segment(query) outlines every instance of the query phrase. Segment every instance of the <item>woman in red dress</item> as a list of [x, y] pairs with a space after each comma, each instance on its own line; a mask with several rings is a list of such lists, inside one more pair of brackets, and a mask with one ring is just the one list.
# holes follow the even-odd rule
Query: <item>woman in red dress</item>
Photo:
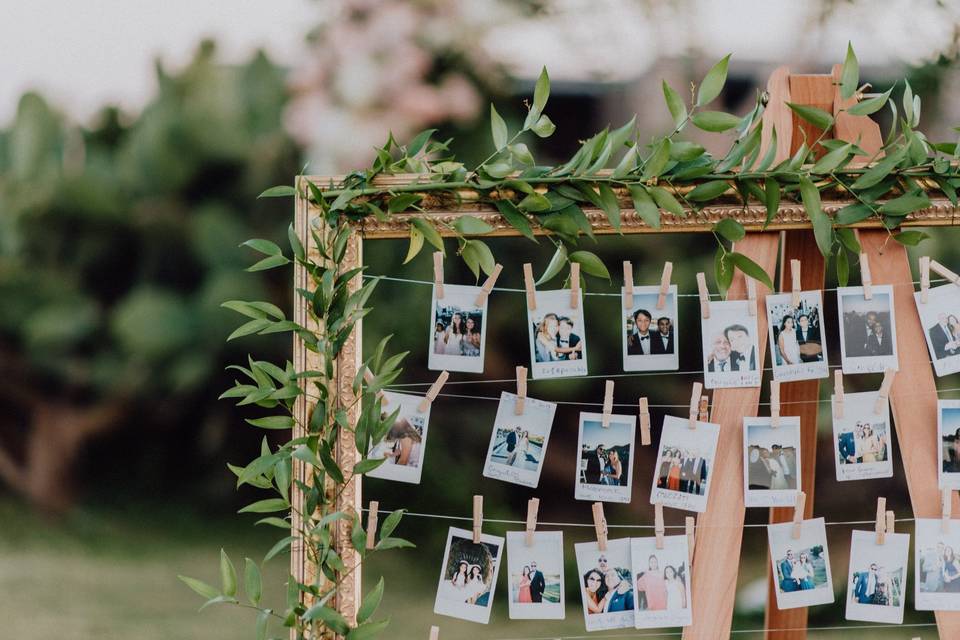
[[522, 572], [519, 584], [519, 592], [518, 599], [519, 603], [532, 603], [532, 600], [530, 588], [531, 582], [529, 566], [524, 566]]
[[680, 480], [681, 460], [679, 452], [676, 452], [671, 459], [671, 464], [667, 481], [667, 489], [674, 491], [679, 491], [680, 485]]

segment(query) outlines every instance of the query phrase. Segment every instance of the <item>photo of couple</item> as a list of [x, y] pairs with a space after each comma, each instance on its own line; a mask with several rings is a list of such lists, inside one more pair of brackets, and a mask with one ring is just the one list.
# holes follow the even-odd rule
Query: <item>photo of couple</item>
[[669, 626], [686, 626], [692, 622], [688, 565], [689, 552], [686, 535], [675, 535], [663, 537], [663, 549], [656, 549], [656, 537], [631, 538], [633, 566], [635, 581], [636, 628], [653, 628]]
[[431, 315], [431, 347], [428, 360], [428, 369], [478, 373], [482, 373], [485, 336], [484, 320], [486, 315], [486, 301], [482, 308], [476, 306], [476, 299], [481, 289], [474, 286], [443, 284], [444, 298], [437, 300], [435, 287]]
[[503, 538], [483, 534], [480, 544], [473, 543], [471, 531], [451, 527], [448, 533], [446, 548], [434, 608], [434, 613], [484, 623], [488, 623], [498, 571]]
[[580, 462], [576, 481], [575, 498], [580, 500], [622, 502], [629, 502], [632, 484], [632, 450], [635, 437], [636, 415], [610, 415], [609, 427], [602, 426], [602, 414], [581, 413], [578, 446], [580, 453]]
[[581, 578], [581, 590], [587, 631], [633, 627], [635, 606], [633, 582], [631, 575], [631, 539], [608, 540], [606, 551], [599, 551], [596, 542], [580, 543], [575, 546], [578, 567]]
[[922, 295], [919, 291], [914, 294], [918, 312], [925, 330], [927, 344], [937, 377], [960, 371], [960, 288], [951, 283], [928, 289], [928, 303], [922, 303]]
[[695, 429], [689, 428], [689, 420], [667, 415], [664, 419], [657, 459], [655, 466], [650, 500], [651, 504], [662, 503], [665, 507], [701, 512], [706, 509], [711, 477], [719, 432], [719, 426], [712, 423], [698, 422]]
[[659, 297], [659, 287], [634, 287], [632, 297], [633, 301], [631, 309], [625, 312], [625, 331], [623, 335], [624, 371], [676, 370], [679, 366], [678, 347], [676, 333], [676, 285], [672, 285], [665, 299], [664, 309], [657, 309], [656, 305]]
[[800, 304], [796, 307], [792, 305], [792, 294], [768, 295], [765, 300], [768, 316], [770, 339], [770, 349], [772, 354], [774, 379], [786, 381], [822, 378], [828, 376], [828, 367], [822, 332], [822, 298], [820, 290], [800, 293]]
[[776, 586], [775, 591], [778, 609], [787, 609], [834, 602], [834, 598], [824, 518], [802, 520], [799, 540], [793, 537], [793, 522], [771, 524], [767, 527], [773, 576]]
[[748, 309], [749, 301], [710, 302], [710, 317], [703, 320], [703, 362], [706, 388], [741, 387], [759, 387], [763, 362], [758, 362], [758, 344], [756, 316], [751, 316]]
[[938, 400], [938, 429], [941, 444], [940, 448], [939, 483], [941, 489], [948, 488], [955, 489], [960, 488], [960, 400]]
[[960, 547], [960, 525], [951, 521], [948, 532], [944, 533], [941, 528], [941, 520], [937, 518], [916, 519], [915, 576], [915, 609], [920, 610], [960, 610], [960, 558], [956, 552]]
[[842, 365], [844, 374], [856, 373], [883, 372], [886, 368], [898, 369], [897, 350], [893, 309], [893, 293], [891, 285], [872, 286], [872, 296], [870, 300], [864, 299], [863, 287], [842, 287], [838, 289], [838, 312], [840, 320]]
[[580, 303], [575, 309], [570, 306], [570, 291], [566, 290], [536, 291], [536, 310], [532, 311], [528, 309], [528, 322], [530, 333], [530, 347], [533, 378], [540, 378], [585, 375], [587, 371], [582, 298]]
[[910, 534], [898, 533], [887, 533], [883, 544], [877, 544], [875, 532], [853, 530], [852, 535], [847, 590], [846, 619], [873, 622], [902, 623], [905, 600], [903, 592], [906, 580], [906, 570]]
[[769, 417], [743, 418], [744, 445], [745, 507], [789, 506], [795, 504], [800, 464], [800, 418], [793, 416], [784, 416], [777, 427], [772, 426]]
[[507, 532], [507, 550], [509, 581], [509, 606], [511, 619], [564, 619], [563, 554], [562, 532], [534, 532], [532, 545], [526, 545], [526, 532]]
[[878, 392], [873, 392], [845, 393], [843, 416], [837, 417], [836, 397], [832, 398], [836, 477], [838, 481], [888, 477], [893, 475], [890, 434], [890, 417], [888, 404], [880, 415], [874, 413]]
[[396, 419], [382, 440], [371, 447], [369, 454], [370, 459], [385, 459], [384, 463], [364, 475], [370, 477], [419, 484], [422, 472], [421, 463], [425, 447], [430, 408], [423, 412], [418, 411], [422, 397], [389, 391], [384, 391], [383, 416], [388, 415], [399, 409]]
[[506, 392], [502, 392], [488, 450], [483, 475], [490, 478], [532, 487], [537, 487], [556, 408], [556, 404], [525, 397], [523, 414], [516, 415], [517, 395]]
[[[817, 547], [796, 552], [792, 549], [788, 549], [785, 556], [779, 559], [777, 566], [777, 576], [779, 588], [786, 593], [814, 589], [816, 586], [817, 570], [811, 558], [815, 557], [819, 558], [819, 554], [822, 554], [822, 547]], [[821, 585], [825, 582], [826, 573], [821, 559], [819, 563], [821, 576], [820, 575]]]
[[657, 479], [657, 488], [693, 494], [703, 495], [706, 483], [708, 462], [704, 457], [696, 455], [690, 449], [677, 449], [671, 448], [664, 450], [663, 459], [660, 464]]

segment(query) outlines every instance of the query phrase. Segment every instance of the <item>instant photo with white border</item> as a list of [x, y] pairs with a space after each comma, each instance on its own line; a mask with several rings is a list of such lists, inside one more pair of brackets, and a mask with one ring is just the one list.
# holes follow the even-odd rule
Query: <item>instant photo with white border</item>
[[[429, 333], [429, 345], [428, 370], [444, 371], [442, 370], [472, 373], [482, 373], [484, 366], [484, 356], [486, 344], [486, 331], [488, 316], [488, 304], [486, 299], [481, 307], [476, 306], [476, 300], [483, 288], [475, 286], [448, 284], [444, 283], [444, 297], [438, 301], [436, 285], [433, 289]], [[459, 315], [463, 326], [460, 332], [456, 332], [453, 326], [453, 318]], [[443, 312], [444, 317], [449, 313], [449, 320], [438, 318], [438, 312]], [[468, 326], [468, 320], [472, 320], [474, 327]], [[475, 328], [479, 323], [479, 331], [470, 331]], [[479, 336], [479, 345], [473, 343]], [[437, 325], [443, 325], [442, 330]]]
[[[777, 427], [773, 427], [770, 417], [743, 417], [743, 434], [744, 438], [743, 459], [744, 507], [782, 507], [795, 505], [801, 467], [800, 420], [799, 416], [782, 416]], [[765, 484], [770, 488], [757, 488]], [[765, 449], [767, 456], [762, 455]]]
[[938, 480], [940, 489], [960, 489], [960, 400], [938, 400]]
[[[608, 427], [602, 427], [602, 414], [580, 412], [577, 448], [579, 458], [575, 480], [575, 499], [580, 500], [629, 503], [631, 499], [633, 466], [635, 454], [636, 415], [611, 414]], [[617, 451], [620, 468], [620, 477], [615, 479], [616, 466], [610, 463], [611, 451]], [[624, 448], [628, 459], [624, 462]]]
[[[588, 632], [593, 631], [635, 627], [635, 610], [633, 606], [622, 610], [591, 613], [588, 604], [588, 598], [595, 602], [594, 597], [589, 595], [586, 583], [588, 574], [597, 574], [604, 575], [612, 571], [616, 571], [621, 580], [629, 582], [631, 595], [633, 590], [631, 551], [631, 540], [626, 538], [608, 540], [606, 551], [600, 551], [597, 541], [574, 544], [578, 573], [578, 580], [586, 628]], [[606, 588], [605, 581], [601, 583], [600, 589]], [[599, 562], [602, 558], [607, 562]]]
[[[566, 289], [535, 292], [536, 310], [527, 309], [531, 371], [532, 378], [554, 378], [587, 375], [587, 344], [583, 308], [583, 293], [581, 288], [579, 295], [579, 303], [575, 309], [571, 307], [571, 289]], [[560, 322], [564, 317], [572, 321], [572, 325]], [[569, 336], [563, 337], [568, 330]], [[565, 347], [563, 341], [568, 343]]]
[[704, 512], [707, 507], [720, 427], [714, 423], [697, 421], [695, 430], [690, 428], [688, 419], [665, 415], [656, 463], [654, 468], [650, 504], [660, 503], [666, 507], [696, 512]]
[[[384, 390], [382, 395], [385, 403], [381, 405], [382, 412], [389, 415], [399, 408], [400, 412], [384, 439], [372, 446], [368, 457], [374, 459], [388, 457], [387, 461], [365, 475], [370, 477], [416, 484], [420, 483], [425, 455], [431, 407], [429, 403], [425, 411], [419, 412], [419, 406], [424, 397]], [[418, 432], [420, 440], [416, 440]]]
[[[871, 531], [852, 530], [850, 560], [847, 584], [847, 595], [845, 616], [847, 620], [901, 624], [903, 620], [906, 591], [909, 542], [910, 536], [906, 533], [886, 533], [884, 543], [880, 546], [876, 541], [876, 533]], [[880, 596], [875, 592], [882, 588], [887, 591], [888, 604], [881, 604], [871, 601]], [[858, 602], [857, 597], [863, 598], [867, 602]], [[895, 583], [899, 572], [899, 586]], [[874, 565], [878, 571], [871, 572]], [[867, 590], [874, 589], [872, 593]]]
[[940, 377], [960, 371], [960, 286], [951, 283], [928, 289], [928, 303], [922, 303], [922, 292], [914, 292], [916, 304], [923, 329], [930, 356], [936, 375]]
[[[837, 396], [831, 395], [833, 433], [833, 457], [838, 481], [893, 477], [891, 424], [888, 400], [884, 402], [880, 415], [874, 411], [879, 391], [844, 393], [843, 406], [843, 417], [837, 417]], [[868, 426], [870, 433], [865, 430]]]
[[[780, 381], [793, 381], [825, 378], [829, 375], [822, 296], [821, 290], [800, 292], [800, 304], [797, 308], [792, 305], [792, 293], [767, 295], [765, 301], [768, 317], [768, 331], [772, 366], [774, 379]], [[804, 353], [804, 348], [815, 350], [818, 345], [820, 353], [816, 356]], [[786, 332], [782, 347], [779, 333], [783, 333], [786, 324]], [[803, 328], [803, 318], [806, 318], [807, 328]], [[786, 321], [788, 317], [792, 321], [792, 325]]]
[[[526, 532], [515, 532], [506, 533], [508, 578], [507, 582], [508, 590], [509, 615], [510, 619], [548, 619], [561, 620], [565, 618], [565, 595], [563, 545], [563, 537], [561, 531], [534, 531], [532, 547], [526, 545]], [[519, 581], [523, 574], [524, 568], [529, 568], [529, 601], [521, 599], [519, 591]]]
[[[679, 369], [679, 326], [677, 310], [677, 285], [671, 285], [665, 299], [664, 309], [657, 309], [657, 302], [659, 298], [659, 286], [642, 286], [633, 288], [633, 305], [629, 309], [625, 306], [626, 292], [625, 288], [621, 288], [621, 314], [625, 319], [622, 332], [623, 371], [642, 371], [675, 370]], [[641, 336], [636, 323], [643, 320], [644, 311], [650, 318], [647, 337]], [[667, 334], [662, 333], [663, 328], [668, 328]]]
[[[833, 603], [834, 595], [824, 518], [802, 520], [800, 539], [794, 539], [792, 535], [794, 526], [792, 522], [767, 525], [771, 564], [774, 578], [777, 582], [775, 590], [777, 606], [780, 609], [787, 609]], [[777, 565], [786, 558], [789, 551], [798, 559], [800, 554], [818, 546], [822, 546], [822, 561], [824, 565], [826, 578], [826, 582], [811, 589], [784, 591], [783, 586], [778, 579], [779, 575]]]
[[[948, 533], [941, 532], [941, 518], [918, 518], [916, 522], [915, 559], [914, 567], [915, 610], [960, 611], [960, 521], [950, 520]], [[949, 582], [957, 583], [958, 591], [947, 591], [947, 582], [944, 578], [945, 573], [955, 578]], [[946, 562], [951, 566], [944, 571]], [[952, 557], [948, 560], [947, 549]]]
[[[872, 285], [872, 299], [865, 300], [863, 287], [838, 287], [837, 292], [838, 321], [840, 334], [841, 360], [843, 374], [878, 373], [888, 369], [899, 370], [898, 359], [893, 287], [889, 285]], [[870, 315], [874, 315], [881, 328], [881, 338], [876, 337], [870, 325]], [[850, 326], [846, 326], [845, 313], [851, 313]]]
[[[692, 624], [691, 587], [691, 567], [687, 535], [669, 535], [663, 537], [663, 549], [657, 549], [655, 537], [631, 538], [633, 568], [635, 615], [635, 628], [683, 627]], [[672, 569], [672, 576], [667, 579], [668, 569]], [[657, 558], [655, 567], [652, 557]]]
[[741, 387], [759, 387], [761, 383], [763, 364], [760, 352], [757, 317], [749, 313], [750, 305], [756, 303], [746, 300], [709, 302], [710, 317], [702, 320], [702, 337], [704, 384], [707, 389]]
[[528, 397], [524, 399], [524, 412], [520, 415], [516, 414], [517, 395], [507, 392], [502, 392], [489, 444], [483, 473], [485, 477], [534, 488], [538, 486], [557, 404]]
[[[434, 613], [484, 624], [488, 623], [493, 603], [500, 563], [504, 547], [504, 538], [485, 534], [481, 535], [479, 546], [474, 544], [472, 531], [450, 526], [448, 533], [440, 574], [434, 608]], [[471, 552], [465, 561], [469, 565], [480, 566], [469, 560], [482, 560], [479, 556], [486, 555], [478, 549], [482, 544], [492, 555], [491, 546], [495, 549], [495, 555], [492, 559], [492, 567], [489, 575], [482, 579], [483, 584], [476, 584], [468, 578], [463, 585], [455, 585], [456, 572], [448, 578], [448, 568], [452, 544], [457, 544], [458, 548], [468, 548]], [[477, 593], [486, 596], [486, 604], [471, 603], [466, 601]], [[472, 567], [468, 567], [468, 572], [473, 572]]]

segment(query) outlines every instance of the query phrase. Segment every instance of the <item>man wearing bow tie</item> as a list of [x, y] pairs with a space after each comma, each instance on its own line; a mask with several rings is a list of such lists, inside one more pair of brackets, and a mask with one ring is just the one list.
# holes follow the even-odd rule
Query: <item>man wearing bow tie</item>
[[628, 355], [651, 355], [653, 347], [652, 344], [655, 338], [655, 334], [649, 330], [652, 322], [652, 316], [649, 311], [643, 309], [639, 309], [633, 313], [634, 324], [634, 328], [632, 333], [628, 337]]
[[751, 341], [748, 329], [744, 325], [735, 324], [728, 327], [724, 330], [724, 334], [730, 345], [731, 351], [731, 358], [736, 364], [735, 370], [744, 371], [756, 371], [756, 359], [755, 348]]
[[657, 321], [657, 325], [658, 331], [653, 334], [651, 353], [657, 355], [674, 354], [674, 339], [671, 320], [667, 317], [660, 317]]
[[719, 334], [714, 337], [712, 348], [707, 367], [709, 372], [722, 372], [737, 371], [738, 367], [737, 362], [732, 359], [731, 345], [723, 334]]

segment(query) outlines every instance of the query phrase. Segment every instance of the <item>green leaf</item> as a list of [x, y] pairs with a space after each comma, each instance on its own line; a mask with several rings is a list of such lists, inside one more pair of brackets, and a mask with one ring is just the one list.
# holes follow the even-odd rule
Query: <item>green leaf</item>
[[909, 82], [905, 80], [905, 88], [902, 97], [903, 112], [904, 118], [908, 125], [913, 126], [914, 116], [914, 109], [913, 92]]
[[292, 223], [288, 227], [288, 241], [295, 258], [302, 261], [306, 259], [306, 253], [304, 248]]
[[693, 124], [702, 130], [710, 132], [722, 132], [736, 127], [740, 120], [737, 116], [725, 112], [717, 111], [703, 111], [696, 112], [690, 117]]
[[388, 202], [388, 213], [397, 213], [405, 211], [412, 205], [419, 201], [423, 197], [413, 193], [402, 193], [390, 198]]
[[405, 548], [415, 548], [416, 546], [411, 542], [404, 539], [383, 537], [376, 546], [377, 551], [381, 551], [390, 549]]
[[816, 185], [805, 176], [801, 176], [799, 180], [799, 186], [802, 202], [812, 224], [817, 245], [823, 255], [828, 256], [832, 253], [833, 237], [832, 220], [822, 211], [820, 194]]
[[673, 120], [675, 128], [679, 128], [687, 118], [687, 110], [684, 101], [676, 91], [664, 80], [662, 83], [662, 89], [667, 106]]
[[842, 65], [840, 81], [840, 91], [841, 97], [845, 100], [851, 98], [854, 94], [858, 86], [859, 78], [859, 67], [857, 58], [852, 47], [852, 43], [848, 42], [848, 46], [844, 63]]
[[661, 225], [660, 211], [656, 204], [651, 197], [644, 186], [633, 184], [629, 188], [633, 202], [635, 211], [647, 225], [654, 229], [660, 229]]
[[498, 151], [503, 149], [506, 145], [508, 140], [508, 130], [505, 122], [496, 110], [492, 103], [490, 108], [491, 114], [491, 129], [493, 142], [495, 147]]
[[660, 176], [670, 158], [670, 153], [671, 143], [669, 138], [663, 138], [657, 145], [651, 155], [645, 163], [641, 180], [645, 181]]
[[621, 214], [619, 204], [615, 194], [608, 184], [604, 182], [599, 184], [599, 192], [601, 207], [606, 215], [611, 226], [615, 231], [620, 232], [621, 224]]
[[838, 225], [850, 225], [864, 220], [872, 216], [874, 212], [869, 206], [863, 203], [857, 202], [845, 206], [838, 211], [834, 219]]
[[586, 274], [610, 280], [610, 275], [606, 267], [600, 258], [592, 252], [580, 250], [569, 254], [569, 261], [577, 263], [581, 265], [581, 270]]
[[277, 255], [273, 256], [267, 257], [246, 268], [246, 272], [257, 272], [271, 269], [289, 264], [290, 260], [282, 255]]
[[885, 105], [891, 94], [893, 86], [889, 90], [878, 96], [864, 100], [848, 107], [846, 110], [847, 113], [854, 116], [862, 116], [869, 115], [878, 111]]
[[251, 239], [242, 243], [240, 246], [245, 246], [253, 249], [258, 252], [268, 256], [275, 256], [282, 255], [282, 251], [278, 245], [271, 241], [264, 239]]
[[730, 186], [728, 182], [724, 180], [711, 180], [698, 185], [687, 195], [687, 199], [697, 202], [709, 201], [715, 199], [729, 190]]
[[546, 138], [553, 134], [556, 129], [555, 125], [547, 115], [541, 115], [535, 124], [531, 127], [531, 131], [541, 138]]
[[222, 593], [230, 597], [236, 596], [237, 591], [237, 576], [235, 568], [233, 564], [230, 560], [224, 549], [220, 549], [220, 569], [222, 588]]
[[249, 504], [238, 511], [238, 513], [266, 513], [289, 510], [289, 506], [288, 502], [280, 498], [268, 498]]
[[853, 229], [847, 228], [837, 228], [835, 232], [842, 245], [848, 250], [856, 255], [861, 254], [861, 247], [859, 242]]
[[375, 586], [363, 599], [360, 607], [357, 612], [357, 622], [361, 624], [368, 620], [374, 614], [381, 602], [384, 591], [384, 580], [382, 576]]
[[773, 178], [766, 178], [764, 182], [764, 189], [765, 197], [764, 201], [766, 208], [766, 219], [764, 224], [764, 228], [770, 224], [778, 212], [781, 195], [779, 183]]
[[730, 54], [728, 54], [709, 70], [701, 83], [697, 93], [697, 97], [696, 106], [702, 106], [714, 100], [721, 92], [726, 81]]
[[422, 248], [424, 243], [424, 236], [415, 226], [411, 226], [409, 230], [410, 238], [410, 242], [407, 254], [402, 264], [408, 264], [412, 259], [418, 255]]
[[894, 240], [904, 245], [911, 246], [917, 246], [922, 241], [930, 237], [927, 233], [914, 230], [907, 230], [894, 234]]
[[771, 135], [768, 148], [761, 159], [759, 164], [756, 166], [755, 171], [760, 172], [765, 172], [772, 164], [776, 156], [777, 150], [777, 132], [775, 126], [771, 133]]
[[349, 630], [349, 626], [346, 620], [338, 611], [323, 604], [318, 603], [312, 606], [303, 614], [302, 618], [304, 621], [311, 622], [315, 620], [321, 621], [325, 624], [332, 630], [339, 634], [346, 635]]
[[735, 266], [748, 276], [756, 280], [773, 290], [773, 284], [769, 275], [765, 272], [761, 266], [745, 255], [735, 252], [729, 252], [728, 256]]
[[524, 197], [517, 205], [519, 209], [531, 212], [541, 212], [551, 210], [551, 202], [543, 195], [537, 192], [533, 192]]
[[866, 170], [850, 187], [855, 190], [860, 190], [869, 188], [877, 184], [887, 177], [891, 172], [903, 159], [906, 153], [906, 149], [902, 148], [888, 155], [873, 166]]
[[216, 597], [221, 594], [216, 588], [202, 581], [189, 577], [181, 575], [178, 575], [178, 579], [185, 583], [190, 588], [195, 592], [208, 600]]
[[899, 197], [884, 203], [879, 207], [879, 212], [886, 215], [900, 216], [904, 216], [912, 212], [929, 207], [931, 203], [928, 196], [923, 192], [918, 194], [905, 194]]
[[287, 197], [296, 195], [296, 190], [293, 186], [285, 185], [279, 185], [267, 189], [259, 194], [257, 198]]
[[705, 152], [705, 148], [698, 144], [687, 141], [672, 141], [670, 147], [670, 158], [679, 162], [690, 162], [702, 156]]
[[375, 622], [366, 622], [350, 630], [346, 637], [346, 640], [368, 640], [377, 636], [390, 624], [390, 618]]
[[827, 153], [818, 160], [812, 168], [812, 172], [820, 174], [830, 173], [837, 168], [840, 164], [846, 160], [850, 153], [852, 146], [851, 142], [842, 146]]
[[521, 167], [534, 165], [535, 161], [533, 155], [525, 143], [516, 143], [514, 144], [508, 145], [508, 151], [514, 159]]
[[802, 105], [788, 102], [787, 105], [792, 110], [801, 118], [819, 129], [827, 129], [833, 124], [834, 120], [832, 115], [821, 109], [807, 105]]
[[245, 558], [245, 566], [244, 577], [245, 591], [250, 602], [255, 606], [259, 605], [262, 595], [262, 579], [260, 570], [256, 563], [249, 558]]
[[385, 462], [385, 458], [372, 459], [368, 458], [360, 461], [355, 464], [353, 468], [353, 473], [357, 475], [363, 475], [381, 466]]
[[544, 66], [539, 76], [534, 89], [533, 106], [537, 111], [542, 112], [548, 100], [550, 89], [550, 82], [546, 66]]
[[714, 232], [718, 233], [727, 240], [731, 242], [736, 242], [743, 239], [746, 235], [746, 231], [743, 226], [739, 222], [732, 218], [722, 218], [714, 227]]
[[464, 215], [457, 218], [453, 225], [458, 232], [464, 235], [480, 235], [489, 233], [493, 231], [493, 227], [476, 217], [468, 215]]
[[484, 273], [488, 275], [492, 274], [496, 264], [495, 258], [487, 245], [483, 242], [479, 240], [465, 240], [461, 255], [468, 264], [476, 277], [480, 275], [472, 265], [477, 265]]
[[415, 157], [437, 130], [438, 129], [428, 129], [418, 133], [409, 144], [406, 151], [406, 155], [409, 157]]
[[207, 601], [200, 607], [198, 611], [203, 611], [208, 607], [217, 604], [226, 603], [235, 604], [239, 601], [233, 596], [221, 595]]
[[439, 251], [445, 253], [442, 237], [435, 227], [424, 219], [420, 218], [412, 218], [411, 223], [424, 237], [427, 241]]
[[557, 248], [546, 269], [539, 279], [534, 283], [538, 286], [554, 278], [561, 270], [568, 261], [567, 249], [562, 244], [558, 243]]
[[270, 609], [263, 609], [257, 615], [255, 625], [255, 640], [266, 640], [269, 620], [272, 612]]
[[648, 189], [650, 194], [659, 207], [679, 217], [686, 217], [686, 212], [678, 200], [665, 188], [658, 186], [653, 186]]
[[636, 169], [640, 158], [639, 157], [636, 145], [631, 144], [627, 151], [616, 166], [611, 175], [615, 179], [622, 178]]
[[293, 536], [288, 536], [275, 543], [265, 555], [263, 562], [265, 563], [280, 553], [285, 549], [289, 547], [296, 538]]
[[846, 251], [841, 247], [836, 257], [836, 270], [838, 285], [842, 287], [848, 286], [849, 278], [849, 260]]
[[294, 419], [290, 416], [279, 415], [253, 419], [244, 419], [248, 424], [265, 429], [292, 429], [294, 425]]
[[500, 213], [512, 226], [524, 236], [530, 240], [537, 242], [530, 223], [525, 215], [517, 209], [513, 203], [507, 200], [496, 200], [494, 203]]

